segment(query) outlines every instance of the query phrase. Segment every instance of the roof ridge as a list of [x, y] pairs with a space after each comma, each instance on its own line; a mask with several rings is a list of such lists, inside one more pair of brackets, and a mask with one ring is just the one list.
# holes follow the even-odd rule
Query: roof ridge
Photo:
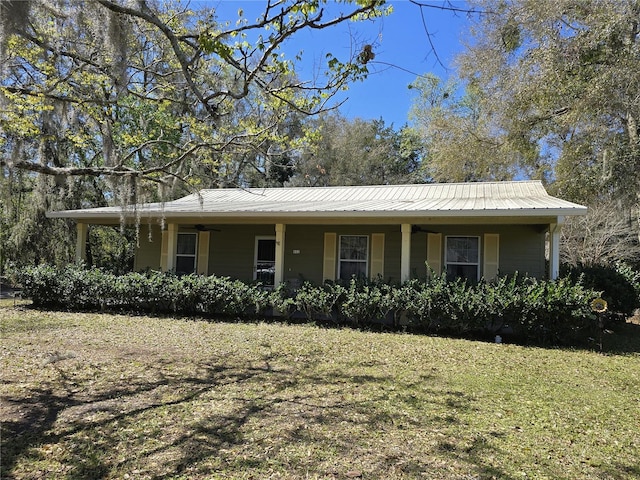
[[366, 185], [340, 185], [318, 186], [293, 186], [271, 187], [241, 187], [219, 188], [208, 188], [200, 190], [200, 192], [209, 191], [246, 191], [250, 193], [255, 193], [251, 191], [278, 190], [293, 190], [312, 189], [316, 190], [339, 189], [350, 188], [354, 189], [375, 188], [422, 187], [451, 186], [463, 185], [467, 186], [482, 185], [501, 185], [514, 184], [537, 183], [542, 184], [541, 180], [530, 179], [524, 180], [492, 181], [468, 182], [444, 182], [422, 183], [383, 184], [381, 185], [376, 184]]

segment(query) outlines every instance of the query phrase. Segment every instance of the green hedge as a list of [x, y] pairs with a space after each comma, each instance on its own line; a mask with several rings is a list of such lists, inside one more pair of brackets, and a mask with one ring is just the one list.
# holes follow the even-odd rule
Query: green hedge
[[511, 332], [526, 342], [556, 344], [571, 344], [597, 335], [598, 320], [590, 307], [590, 302], [600, 294], [569, 278], [552, 281], [541, 281], [529, 278], [503, 277], [492, 283], [481, 282], [473, 285], [460, 280], [448, 281], [443, 275], [428, 281], [411, 280], [401, 285], [391, 285], [376, 281], [353, 280], [346, 284], [328, 282], [322, 285], [305, 284], [294, 290], [284, 284], [271, 291], [258, 284], [250, 284], [224, 277], [189, 275], [180, 276], [153, 271], [116, 276], [96, 268], [73, 266], [57, 269], [47, 265], [24, 269], [20, 275], [24, 296], [31, 298], [36, 307], [83, 310], [120, 311], [144, 313], [210, 316], [222, 315], [240, 317], [263, 315], [270, 310], [286, 318], [298, 317], [314, 321], [331, 321], [362, 326], [383, 325], [402, 326], [413, 331], [461, 335], [478, 334], [492, 335], [498, 332]]
[[171, 313], [189, 315], [235, 315], [262, 314], [270, 305], [270, 295], [257, 285], [248, 285], [240, 281], [222, 277], [190, 275], [179, 276], [174, 274], [151, 271], [125, 274], [118, 276], [99, 269], [72, 265], [59, 269], [44, 265], [25, 269], [19, 273], [19, 280], [23, 287], [23, 296], [31, 298], [36, 307], [69, 309], [74, 310], [103, 310], [143, 313]]
[[562, 266], [562, 274], [570, 278], [575, 282], [579, 282], [588, 288], [602, 291], [602, 296], [607, 302], [611, 310], [629, 315], [631, 315], [635, 309], [640, 308], [640, 272], [635, 271], [628, 265], [622, 262], [618, 262], [609, 266], [598, 265], [586, 266], [581, 265], [575, 266]]

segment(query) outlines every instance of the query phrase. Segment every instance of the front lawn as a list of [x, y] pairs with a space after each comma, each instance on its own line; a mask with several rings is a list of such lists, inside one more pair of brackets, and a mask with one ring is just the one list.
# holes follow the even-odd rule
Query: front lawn
[[2, 478], [119, 479], [276, 479], [416, 479], [483, 479], [487, 478], [612, 479], [640, 478], [640, 325], [628, 323], [605, 338], [605, 354], [587, 350], [546, 349], [444, 338], [271, 323], [237, 323], [118, 315], [47, 312], [6, 304], [0, 305], [1, 333], [0, 361], [2, 437]]

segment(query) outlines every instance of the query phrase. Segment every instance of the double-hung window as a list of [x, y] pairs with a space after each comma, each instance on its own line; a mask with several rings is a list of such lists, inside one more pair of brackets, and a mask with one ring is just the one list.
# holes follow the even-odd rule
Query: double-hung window
[[175, 272], [178, 274], [187, 274], [194, 273], [196, 269], [197, 236], [196, 233], [178, 233], [177, 238]]
[[368, 236], [354, 235], [341, 235], [339, 249], [339, 278], [343, 280], [350, 280], [353, 276], [361, 278], [366, 278], [368, 274], [368, 258], [369, 240]]
[[448, 236], [446, 239], [446, 253], [445, 258], [447, 277], [450, 280], [461, 277], [473, 282], [479, 281], [480, 263], [480, 241], [479, 237], [455, 236]]

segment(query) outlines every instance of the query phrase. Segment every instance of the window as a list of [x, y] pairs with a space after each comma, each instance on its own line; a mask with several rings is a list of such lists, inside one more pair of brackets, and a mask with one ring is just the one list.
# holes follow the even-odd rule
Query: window
[[194, 273], [196, 268], [196, 257], [197, 233], [178, 233], [177, 238], [177, 242], [175, 271], [179, 274], [187, 274]]
[[266, 286], [274, 286], [275, 280], [275, 258], [276, 242], [275, 237], [256, 237], [255, 256], [255, 262], [254, 279]]
[[367, 277], [368, 256], [368, 236], [358, 236], [340, 235], [339, 258], [339, 278], [343, 280], [350, 280], [353, 276], [360, 277]]
[[452, 280], [459, 277], [464, 278], [472, 282], [477, 282], [479, 278], [479, 237], [458, 237], [451, 236], [446, 238], [446, 254], [445, 259], [446, 265], [447, 279]]

